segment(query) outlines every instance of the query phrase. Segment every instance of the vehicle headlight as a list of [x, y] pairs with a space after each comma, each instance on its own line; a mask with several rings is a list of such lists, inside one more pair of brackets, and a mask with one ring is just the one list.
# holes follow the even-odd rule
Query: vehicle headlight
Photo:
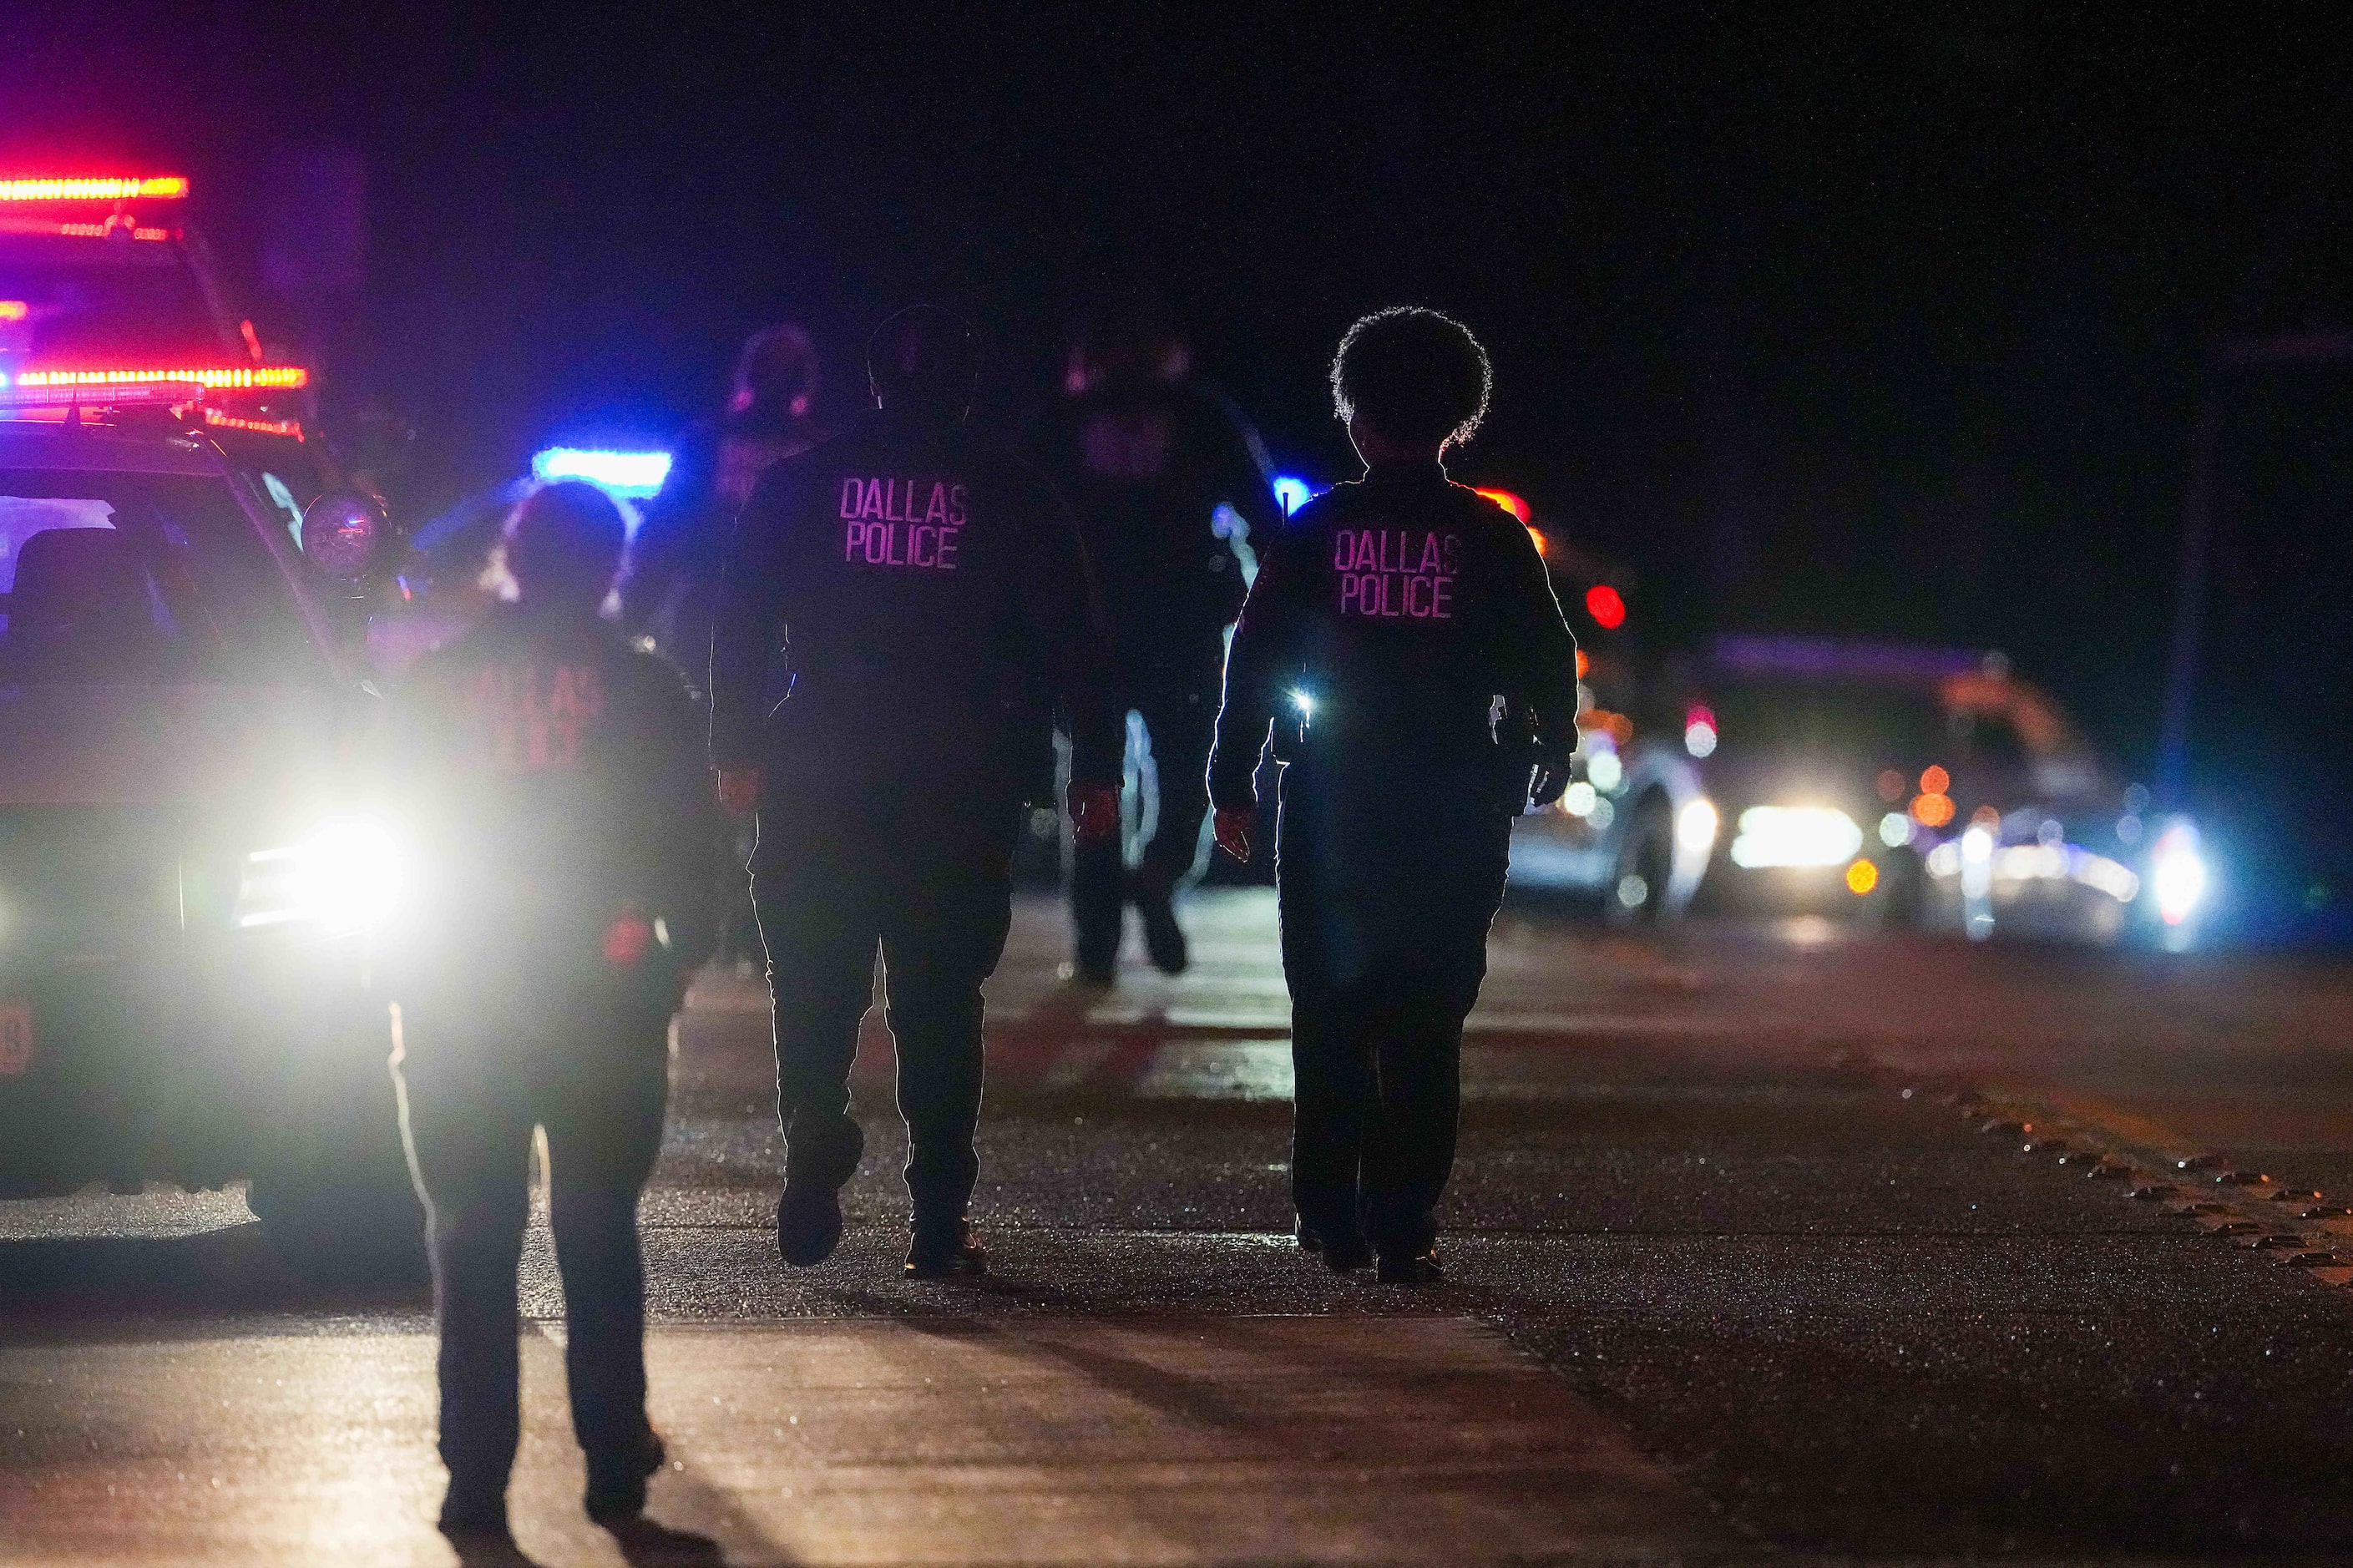
[[2200, 850], [2198, 830], [2189, 822], [2177, 820], [2160, 834], [2151, 852], [2150, 879], [2160, 921], [2168, 926], [2182, 925], [2203, 900], [2208, 886], [2210, 869]]
[[1730, 859], [1743, 868], [1814, 868], [1843, 865], [1852, 858], [1862, 844], [1862, 833], [1851, 816], [1836, 807], [1758, 805], [1744, 809], [1738, 819], [1738, 831], [1729, 849]]
[[329, 934], [346, 934], [379, 925], [398, 906], [406, 880], [404, 863], [391, 835], [377, 824], [356, 822], [328, 825], [293, 845], [254, 851], [245, 858], [238, 896], [236, 922], [242, 930], [299, 922], [314, 923]]
[[1680, 849], [1690, 855], [1705, 856], [1712, 851], [1720, 826], [1718, 813], [1711, 801], [1702, 795], [1686, 802], [1677, 814], [1675, 827], [1676, 843]]

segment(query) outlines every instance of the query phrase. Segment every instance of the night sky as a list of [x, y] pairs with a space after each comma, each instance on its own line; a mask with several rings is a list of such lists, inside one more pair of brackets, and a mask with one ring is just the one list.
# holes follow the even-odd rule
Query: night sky
[[420, 502], [505, 475], [547, 437], [658, 437], [715, 398], [743, 331], [789, 316], [818, 332], [842, 408], [871, 321], [917, 297], [962, 305], [994, 342], [989, 416], [1008, 421], [1049, 394], [1070, 327], [1103, 289], [1143, 280], [1175, 299], [1194, 331], [1198, 367], [1253, 413], [1281, 466], [1326, 482], [1350, 472], [1321, 379], [1332, 343], [1354, 315], [1395, 302], [1435, 304], [1472, 322], [1497, 362], [1496, 412], [1456, 474], [1523, 490], [1555, 528], [1639, 571], [1635, 612], [1667, 637], [1736, 624], [2004, 647], [2137, 766], [2153, 731], [2199, 364], [2219, 331], [2340, 324], [2342, 183], [2325, 155], [2345, 134], [2348, 33], [2340, 7], [1538, 6], [1465, 23], [1470, 7], [1221, 10], [1095, 5], [991, 10], [743, 7], [733, 26], [673, 7], [122, 5], [14, 3], [0, 63], [0, 164], [188, 172], [199, 220], [250, 289], [266, 332], [321, 364], [337, 398], [383, 393], [417, 422]]

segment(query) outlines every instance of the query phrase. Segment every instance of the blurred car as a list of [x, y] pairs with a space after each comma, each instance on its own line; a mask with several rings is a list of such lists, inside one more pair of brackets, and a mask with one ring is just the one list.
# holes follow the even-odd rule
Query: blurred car
[[1556, 805], [1531, 812], [1514, 824], [1509, 883], [1515, 891], [1567, 896], [1620, 922], [1639, 924], [1679, 918], [1692, 905], [1715, 846], [1718, 820], [1695, 753], [1681, 723], [1667, 723], [1654, 709], [1629, 627], [1631, 573], [1580, 551], [1510, 492], [1481, 490], [1520, 519], [1535, 538], [1579, 647], [1578, 776]]
[[364, 815], [354, 753], [373, 707], [361, 661], [362, 587], [385, 528], [371, 497], [336, 489], [316, 452], [249, 404], [222, 405], [195, 382], [121, 381], [102, 390], [0, 389], [0, 1197], [66, 1192], [100, 1179], [123, 1192], [156, 1178], [204, 1188], [250, 1176], [248, 1201], [283, 1258], [308, 1272], [415, 1268], [421, 1217], [407, 1182], [388, 1078], [385, 1004], [365, 989], [366, 941], [398, 890], [398, 858]]
[[1725, 827], [1701, 896], [1709, 908], [1746, 910], [1846, 912], [1921, 928], [2096, 942], [2113, 942], [2137, 930], [2179, 934], [2193, 930], [2205, 877], [2190, 824], [2149, 817], [2147, 791], [2125, 781], [2094, 752], [2052, 697], [2012, 674], [2001, 656], [1937, 648], [1781, 637], [1722, 637], [1686, 690], [1684, 721]]

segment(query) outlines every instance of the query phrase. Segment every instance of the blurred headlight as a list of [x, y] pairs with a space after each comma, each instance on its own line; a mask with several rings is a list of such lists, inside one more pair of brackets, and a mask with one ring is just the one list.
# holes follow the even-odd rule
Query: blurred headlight
[[348, 823], [327, 826], [297, 844], [256, 851], [247, 856], [240, 882], [237, 918], [239, 928], [249, 929], [297, 922], [313, 923], [329, 934], [347, 934], [380, 924], [398, 905], [405, 883], [404, 867], [391, 835], [375, 823]]
[[1745, 868], [1841, 867], [1853, 858], [1862, 842], [1862, 832], [1849, 815], [1837, 808], [1759, 805], [1744, 809], [1738, 819], [1738, 831], [1728, 851], [1733, 863]]
[[2168, 926], [2179, 926], [2187, 921], [2205, 897], [2210, 870], [2200, 851], [2197, 829], [2186, 821], [2175, 821], [2160, 834], [2151, 852], [2150, 879], [2160, 920]]
[[1692, 855], [1704, 856], [1712, 851], [1719, 827], [1719, 816], [1714, 805], [1706, 797], [1696, 797], [1685, 803], [1677, 815], [1675, 833], [1678, 847]]

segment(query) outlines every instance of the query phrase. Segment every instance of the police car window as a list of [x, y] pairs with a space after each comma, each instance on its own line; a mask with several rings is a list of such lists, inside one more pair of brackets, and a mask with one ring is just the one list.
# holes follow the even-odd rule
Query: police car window
[[2005, 764], [2022, 763], [2028, 752], [2016, 728], [2004, 715], [1978, 709], [1960, 708], [1953, 712], [1949, 724], [1956, 746], [1963, 753], [1981, 761]]
[[193, 274], [175, 244], [164, 241], [0, 234], [0, 297], [27, 307], [11, 334], [13, 351], [69, 362], [76, 356], [97, 356], [101, 362], [134, 344], [142, 354], [216, 358], [226, 347]]
[[162, 680], [307, 681], [322, 673], [286, 582], [247, 515], [219, 480], [178, 477], [0, 470], [0, 682]]
[[1735, 683], [1713, 693], [1710, 700], [1725, 749], [1795, 751], [1832, 758], [1862, 757], [1900, 762], [1934, 753], [1941, 731], [1936, 702], [1930, 694], [1907, 688], [1862, 683], [1765, 680]]

